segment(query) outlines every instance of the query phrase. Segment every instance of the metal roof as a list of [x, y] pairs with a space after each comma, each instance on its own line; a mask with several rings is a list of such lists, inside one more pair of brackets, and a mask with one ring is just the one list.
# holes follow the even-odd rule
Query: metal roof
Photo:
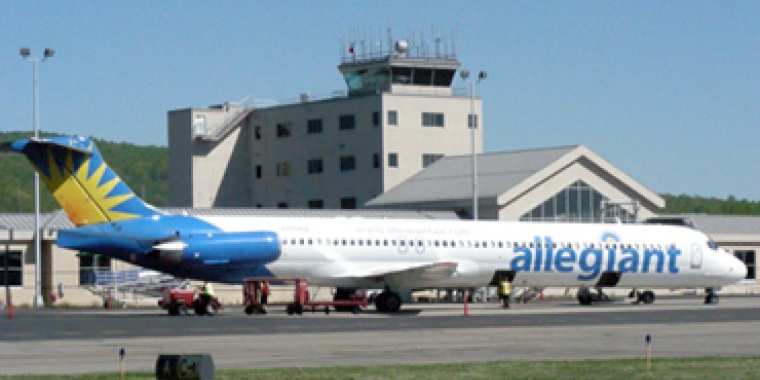
[[[447, 156], [437, 161], [411, 178], [367, 203], [368, 207], [407, 203], [444, 201], [472, 199], [472, 163], [470, 154], [462, 156]], [[580, 146], [564, 146], [559, 147], [481, 154], [477, 155], [478, 173], [479, 198], [497, 197], [514, 187]]]
[[760, 216], [724, 215], [690, 214], [681, 215], [692, 221], [695, 227], [709, 235], [719, 234], [760, 235]]
[[200, 216], [237, 216], [260, 217], [308, 217], [323, 218], [346, 217], [358, 217], [374, 219], [459, 219], [456, 213], [448, 211], [425, 211], [403, 210], [374, 210], [358, 209], [354, 210], [338, 209], [293, 209], [239, 208], [184, 208], [176, 207], [174, 208], [163, 208], [164, 211], [174, 214], [182, 214]]
[[[166, 208], [160, 209], [170, 214], [177, 214], [201, 216], [235, 216], [258, 217], [318, 217], [323, 218], [346, 217], [358, 217], [370, 219], [459, 219], [455, 212], [441, 211], [372, 210], [342, 210], [286, 209], [227, 208], [178, 208]], [[9, 214], [0, 214], [0, 230], [34, 231], [35, 217], [33, 213], [13, 213]], [[58, 210], [53, 212], [40, 214], [40, 224], [43, 230], [53, 230], [70, 229], [75, 227], [63, 210]]]

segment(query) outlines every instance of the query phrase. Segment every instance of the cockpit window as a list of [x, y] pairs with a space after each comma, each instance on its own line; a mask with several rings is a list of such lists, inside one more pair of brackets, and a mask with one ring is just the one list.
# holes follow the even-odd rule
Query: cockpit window
[[707, 241], [707, 245], [710, 249], [714, 250], [718, 250], [719, 248], [717, 244], [712, 240], [711, 239]]

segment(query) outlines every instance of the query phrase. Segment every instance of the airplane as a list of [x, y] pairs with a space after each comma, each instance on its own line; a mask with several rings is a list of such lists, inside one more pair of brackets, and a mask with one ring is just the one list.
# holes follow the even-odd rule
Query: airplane
[[[182, 278], [236, 284], [250, 277], [283, 278], [307, 278], [310, 284], [338, 288], [335, 299], [346, 299], [353, 289], [385, 289], [374, 299], [378, 311], [397, 312], [413, 290], [480, 287], [506, 280], [523, 287], [579, 287], [578, 301], [586, 306], [604, 296], [601, 289], [611, 287], [633, 288], [637, 298], [645, 303], [654, 303], [654, 292], [641, 289], [706, 287], [705, 303], [717, 301], [715, 288], [736, 283], [746, 277], [747, 269], [744, 263], [719, 247], [704, 233], [686, 226], [632, 224], [513, 222], [499, 221], [401, 220], [349, 218], [198, 216], [170, 214], [145, 203], [130, 190], [105, 162], [92, 140], [85, 137], [70, 136], [23, 139], [6, 145], [6, 149], [24, 154], [77, 228], [59, 231], [57, 244], [62, 248], [101, 254]], [[588, 289], [598, 289], [595, 296]]]

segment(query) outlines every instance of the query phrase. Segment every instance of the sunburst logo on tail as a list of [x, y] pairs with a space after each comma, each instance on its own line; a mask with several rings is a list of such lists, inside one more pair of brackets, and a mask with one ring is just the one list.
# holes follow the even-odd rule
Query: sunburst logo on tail
[[[40, 170], [41, 177], [56, 199], [76, 226], [80, 226], [103, 222], [138, 218], [137, 214], [115, 210], [120, 206], [135, 196], [107, 166], [98, 155], [91, 155], [77, 154], [76, 160], [71, 150], [66, 153], [64, 161], [57, 161], [52, 148], [47, 148], [47, 172]], [[92, 142], [87, 150], [92, 151]]]

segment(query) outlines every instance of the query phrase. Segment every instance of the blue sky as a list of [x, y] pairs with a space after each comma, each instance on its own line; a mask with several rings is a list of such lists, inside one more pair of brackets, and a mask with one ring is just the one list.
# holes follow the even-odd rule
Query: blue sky
[[391, 30], [397, 39], [436, 28], [450, 41], [457, 29], [456, 51], [464, 69], [488, 71], [488, 79], [475, 87], [484, 102], [485, 151], [496, 151], [577, 144], [586, 145], [651, 190], [661, 193], [760, 199], [760, 4], [756, 1], [354, 1], [121, 1], [93, 2], [0, 0], [0, 131], [32, 130], [32, 65], [18, 56], [19, 46], [30, 46], [38, 56], [46, 46], [56, 49], [56, 55], [40, 67], [40, 129], [147, 145], [166, 145], [166, 111], [240, 100], [247, 96], [272, 100], [296, 99], [300, 93], [325, 94], [346, 88], [338, 70], [341, 34], [351, 30]]

